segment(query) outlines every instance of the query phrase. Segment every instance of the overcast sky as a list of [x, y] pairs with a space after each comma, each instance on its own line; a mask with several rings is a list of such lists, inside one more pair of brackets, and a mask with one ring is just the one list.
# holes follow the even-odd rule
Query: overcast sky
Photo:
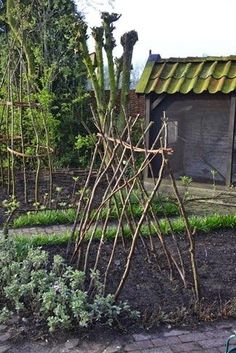
[[[78, 9], [83, 6], [86, 18], [90, 26], [99, 25], [99, 11], [105, 10], [119, 13], [123, 15], [116, 24], [116, 29], [114, 33], [119, 44], [120, 35], [127, 31], [134, 29], [138, 31], [139, 40], [135, 47], [134, 56], [134, 62], [143, 65], [148, 57], [149, 48], [154, 53], [159, 53], [163, 58], [172, 57], [200, 56], [207, 55], [225, 56], [227, 55], [236, 54], [236, 0], [126, 0], [113, 0], [113, 6], [109, 5], [112, 1], [106, 0], [77, 0]], [[95, 6], [84, 7], [84, 1], [88, 1]], [[99, 1], [104, 3], [99, 5]], [[117, 50], [116, 55], [120, 55]]]

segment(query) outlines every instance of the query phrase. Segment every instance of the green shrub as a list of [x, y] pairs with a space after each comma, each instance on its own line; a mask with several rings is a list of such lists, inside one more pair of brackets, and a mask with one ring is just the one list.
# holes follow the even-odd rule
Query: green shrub
[[22, 246], [11, 240], [6, 241], [0, 240], [0, 305], [2, 305], [0, 313], [0, 319], [6, 320], [9, 314], [16, 313], [20, 316], [31, 316], [38, 322], [47, 323], [50, 332], [60, 329], [68, 329], [74, 326], [79, 327], [87, 327], [97, 321], [111, 325], [115, 321], [122, 315], [136, 316], [137, 312], [131, 311], [129, 306], [126, 302], [116, 303], [113, 295], [109, 294], [105, 296], [103, 294], [103, 287], [100, 281], [98, 272], [91, 272], [90, 276], [93, 280], [94, 286], [93, 295], [89, 295], [84, 288], [85, 278], [84, 272], [79, 271], [70, 266], [66, 265], [63, 258], [59, 255], [55, 255], [51, 264], [49, 260], [49, 254], [40, 248], [33, 248], [27, 245]]
[[83, 136], [79, 134], [76, 138], [75, 144], [75, 148], [78, 152], [78, 158], [79, 164], [81, 168], [85, 168], [89, 166], [91, 158], [92, 158], [93, 151], [95, 147], [96, 141], [97, 143], [97, 138], [95, 134], [89, 134], [85, 136]]

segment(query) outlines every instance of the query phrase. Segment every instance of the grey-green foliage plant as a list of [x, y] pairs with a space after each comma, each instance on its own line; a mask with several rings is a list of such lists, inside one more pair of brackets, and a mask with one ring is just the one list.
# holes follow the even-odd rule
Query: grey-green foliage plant
[[0, 240], [0, 318], [7, 319], [10, 314], [16, 313], [20, 316], [27, 317], [31, 316], [36, 322], [46, 323], [50, 332], [60, 329], [68, 329], [75, 326], [80, 327], [87, 327], [95, 322], [102, 322], [110, 325], [122, 315], [137, 316], [137, 313], [131, 311], [129, 305], [125, 302], [119, 303], [115, 303], [114, 296], [110, 294], [103, 296], [102, 289], [98, 272], [91, 273], [94, 285], [92, 296], [85, 290], [85, 274], [66, 264], [61, 256], [55, 255], [51, 263], [49, 260], [49, 254], [39, 248], [34, 248], [27, 246], [20, 247], [12, 240], [6, 241]]

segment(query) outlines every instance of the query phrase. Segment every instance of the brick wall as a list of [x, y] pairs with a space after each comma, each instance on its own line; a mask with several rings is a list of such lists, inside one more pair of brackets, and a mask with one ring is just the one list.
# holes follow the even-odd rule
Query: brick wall
[[145, 97], [142, 95], [137, 95], [134, 90], [131, 90], [129, 93], [129, 108], [128, 106], [129, 111], [129, 115], [134, 116], [135, 116], [138, 114], [143, 117], [145, 116]]
[[[135, 93], [135, 90], [130, 90], [129, 94], [128, 113], [131, 116], [135, 116], [138, 114], [144, 117], [145, 115], [145, 99], [144, 95], [139, 95]], [[91, 103], [95, 105], [95, 99], [93, 95], [93, 92], [91, 92]], [[109, 91], [106, 91], [107, 96], [109, 99]], [[119, 100], [118, 98], [117, 105], [118, 106], [119, 104]]]

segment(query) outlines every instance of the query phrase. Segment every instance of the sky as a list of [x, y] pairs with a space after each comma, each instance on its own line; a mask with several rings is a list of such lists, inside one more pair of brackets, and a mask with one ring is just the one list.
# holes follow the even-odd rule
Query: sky
[[119, 39], [122, 34], [126, 32], [134, 29], [138, 32], [139, 40], [135, 46], [133, 60], [137, 66], [143, 66], [148, 58], [149, 50], [154, 54], [160, 54], [162, 58], [175, 57], [200, 56], [212, 55], [217, 56], [224, 56], [236, 54], [236, 0], [131, 0], [77, 0], [78, 9], [83, 8], [86, 20], [90, 27], [100, 25], [99, 16], [101, 11], [117, 12], [122, 15], [118, 22], [116, 22], [116, 29], [114, 32], [117, 42], [117, 46], [115, 55], [119, 56], [121, 52], [119, 43]]

